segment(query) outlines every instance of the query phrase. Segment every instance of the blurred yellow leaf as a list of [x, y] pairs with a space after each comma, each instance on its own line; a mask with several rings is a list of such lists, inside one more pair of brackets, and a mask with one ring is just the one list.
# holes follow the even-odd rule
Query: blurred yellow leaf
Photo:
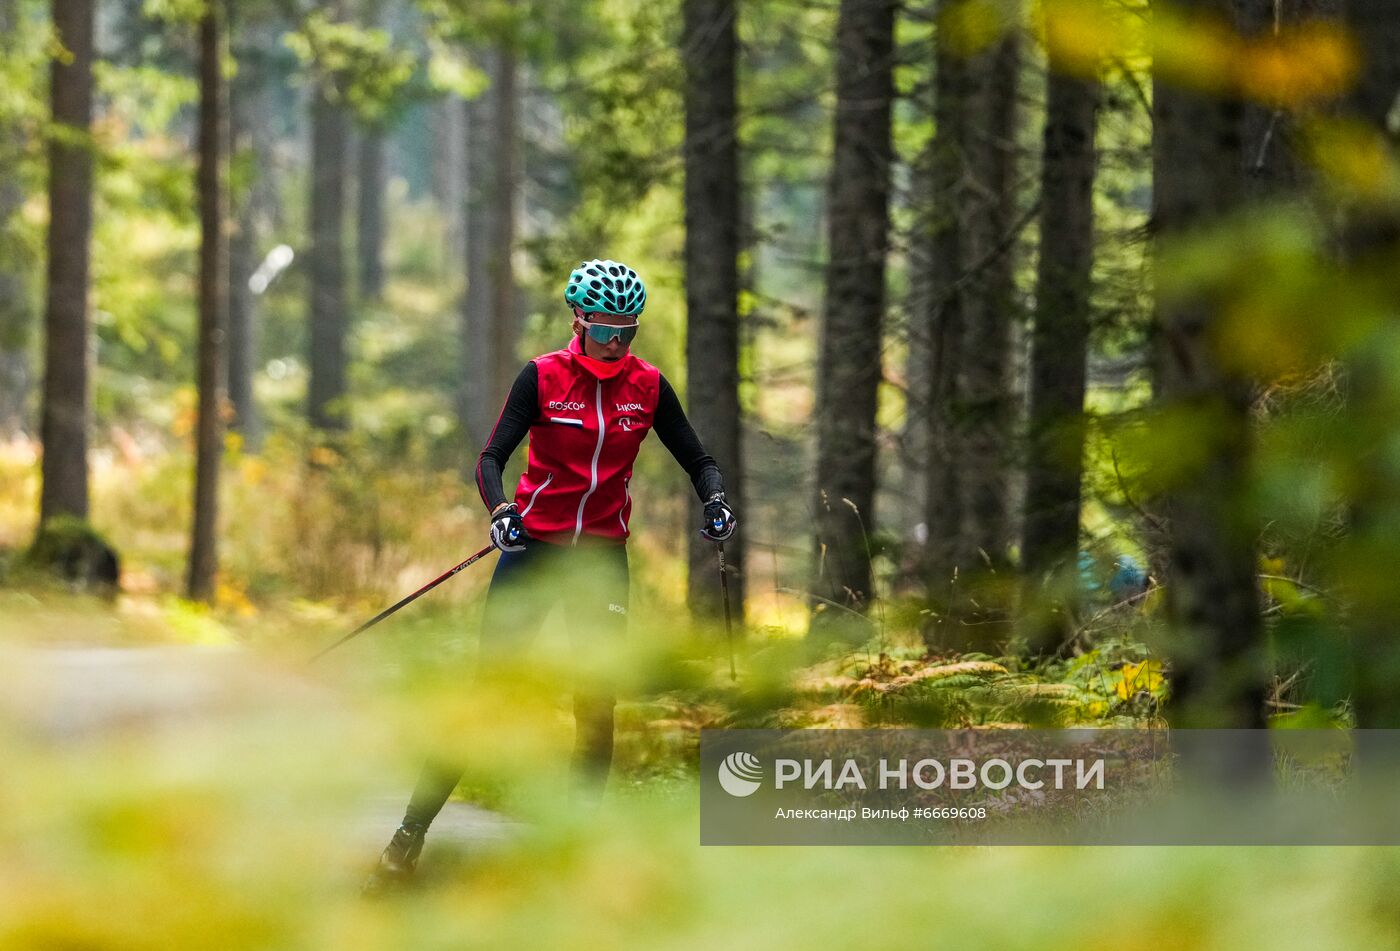
[[252, 617], [257, 615], [258, 611], [241, 588], [226, 580], [220, 579], [217, 584], [215, 595], [215, 605], [222, 610], [230, 611], [241, 617]]
[[1322, 599], [1287, 577], [1284, 560], [1280, 558], [1261, 558], [1260, 562], [1261, 586], [1265, 594], [1288, 614], [1309, 614], [1319, 617], [1324, 607]]
[[243, 480], [250, 485], [259, 485], [267, 475], [267, 465], [259, 458], [250, 456], [242, 459], [241, 473]]
[[316, 446], [311, 449], [308, 455], [309, 461], [314, 465], [324, 467], [332, 467], [336, 465], [340, 462], [340, 457], [338, 453], [329, 447], [323, 446]]
[[1164, 680], [1160, 661], [1149, 659], [1137, 664], [1125, 663], [1120, 672], [1121, 678], [1114, 688], [1120, 699], [1126, 700], [1143, 691], [1154, 694], [1161, 692]]
[[[1149, 46], [1156, 77], [1172, 84], [1215, 94], [1233, 94], [1277, 109], [1297, 109], [1336, 98], [1350, 87], [1360, 66], [1356, 46], [1349, 34], [1336, 23], [1312, 22], [1255, 39], [1242, 38], [1228, 23], [1216, 17], [1184, 14], [1162, 5], [1154, 5], [1150, 24], [1100, 0], [1042, 0], [1043, 41], [1053, 68], [1093, 76], [1107, 57], [1130, 58]], [[974, 41], [994, 27], [985, 12], [960, 8], [959, 29]]]
[[1096, 76], [1109, 56], [1121, 58], [1144, 48], [1142, 30], [1135, 28], [1141, 21], [1125, 16], [1121, 8], [1113, 10], [1102, 0], [1043, 0], [1040, 21], [1042, 32], [1041, 40], [1053, 69], [1092, 78]]
[[1115, 464], [1126, 486], [1131, 492], [1146, 497], [1199, 477], [1210, 458], [1211, 451], [1230, 436], [1229, 420], [1217, 407], [1165, 406], [1154, 408], [1140, 423], [1118, 429], [1114, 438]]
[[1359, 122], [1334, 119], [1310, 123], [1303, 129], [1306, 151], [1313, 163], [1333, 187], [1363, 199], [1372, 201], [1395, 197], [1400, 191], [1400, 177], [1388, 143], [1380, 131]]
[[1357, 51], [1351, 37], [1337, 25], [1324, 22], [1314, 22], [1245, 44], [1236, 63], [1240, 89], [1245, 98], [1279, 108], [1297, 108], [1307, 104], [1336, 98], [1347, 90], [1355, 78], [1359, 65]]
[[175, 414], [171, 426], [172, 435], [179, 439], [184, 439], [190, 436], [193, 432], [196, 419], [196, 412], [194, 407], [180, 407]]
[[1229, 25], [1213, 17], [1186, 17], [1163, 8], [1156, 8], [1153, 14], [1151, 45], [1156, 77], [1176, 85], [1214, 93], [1225, 91], [1234, 83], [1239, 51], [1239, 38]]
[[1269, 302], [1250, 296], [1228, 307], [1216, 333], [1216, 343], [1224, 362], [1230, 366], [1272, 382], [1317, 365], [1325, 357], [1315, 338], [1305, 333], [1280, 332], [1288, 316], [1279, 310], [1268, 306]]

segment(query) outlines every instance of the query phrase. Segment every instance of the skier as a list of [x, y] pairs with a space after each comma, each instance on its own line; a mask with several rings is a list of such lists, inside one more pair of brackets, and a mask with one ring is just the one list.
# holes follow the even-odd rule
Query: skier
[[[719, 543], [732, 535], [738, 522], [725, 500], [721, 473], [690, 425], [674, 391], [658, 369], [629, 352], [646, 302], [646, 288], [633, 269], [612, 260], [593, 260], [580, 264], [571, 274], [563, 295], [574, 316], [568, 347], [529, 360], [516, 379], [477, 465], [475, 481], [491, 518], [491, 541], [501, 552], [486, 598], [480, 637], [481, 670], [485, 673], [520, 649], [554, 605], [565, 603], [576, 651], [581, 637], [619, 638], [625, 634], [629, 588], [626, 542], [631, 511], [630, 480], [635, 457], [646, 434], [653, 430], [689, 476], [705, 510], [701, 535]], [[459, 766], [430, 760], [424, 766], [403, 819], [365, 887], [369, 892], [408, 878], [415, 869], [428, 826], [446, 802], [464, 771]], [[612, 763], [615, 693], [604, 679], [574, 685], [576, 740], [572, 766], [576, 790], [590, 797], [600, 795]], [[504, 495], [502, 469], [528, 432], [528, 463], [511, 501]]]

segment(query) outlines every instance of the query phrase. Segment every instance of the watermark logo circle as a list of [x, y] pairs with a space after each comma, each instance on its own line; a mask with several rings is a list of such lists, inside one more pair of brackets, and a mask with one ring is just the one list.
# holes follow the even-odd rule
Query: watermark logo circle
[[741, 751], [730, 754], [722, 761], [718, 770], [718, 778], [721, 786], [729, 795], [737, 797], [747, 797], [759, 789], [763, 773], [760, 761], [751, 753]]

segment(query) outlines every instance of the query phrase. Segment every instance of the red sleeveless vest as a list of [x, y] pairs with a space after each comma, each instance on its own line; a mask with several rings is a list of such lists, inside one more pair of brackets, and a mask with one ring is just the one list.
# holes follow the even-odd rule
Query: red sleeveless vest
[[572, 544], [586, 536], [623, 542], [629, 534], [628, 521], [631, 513], [630, 480], [636, 455], [653, 422], [659, 394], [660, 370], [629, 353], [617, 375], [605, 380], [595, 377], [576, 356], [581, 352], [577, 336], [567, 348], [534, 358], [538, 373], [539, 404], [536, 419], [530, 430], [527, 466], [517, 486], [515, 498], [530, 536], [556, 544]]

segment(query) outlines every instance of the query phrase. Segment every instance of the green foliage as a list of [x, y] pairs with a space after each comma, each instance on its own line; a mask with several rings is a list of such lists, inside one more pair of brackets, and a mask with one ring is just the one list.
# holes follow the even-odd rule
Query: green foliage
[[343, 102], [365, 123], [384, 123], [402, 104], [401, 98], [415, 72], [415, 59], [409, 51], [396, 48], [389, 33], [381, 29], [366, 29], [350, 23], [336, 21], [317, 10], [306, 17], [299, 29], [285, 34], [284, 42], [310, 71], [313, 81], [333, 101]]
[[142, 14], [153, 20], [174, 24], [192, 24], [197, 22], [205, 15], [208, 3], [215, 0], [143, 0]]
[[37, 200], [26, 204], [26, 198], [38, 195], [43, 187], [47, 109], [46, 55], [50, 34], [47, 23], [35, 14], [32, 3], [17, 3], [14, 9], [19, 15], [0, 38], [0, 171], [6, 180], [0, 188], [5, 191], [4, 203], [17, 202], [19, 207], [7, 208], [0, 223], [0, 268], [14, 285], [9, 298], [0, 303], [0, 350], [22, 353], [32, 349], [40, 288], [41, 254], [44, 235]]
[[[17, 142], [26, 142], [30, 150], [40, 145], [38, 133], [47, 117], [47, 59], [51, 34], [48, 24], [33, 14], [30, 3], [18, 5], [21, 15], [13, 29], [0, 39], [0, 126], [22, 129], [26, 134]], [[6, 162], [14, 161], [14, 156], [3, 156]], [[15, 144], [6, 139], [5, 146]]]
[[561, 91], [561, 106], [567, 116], [565, 135], [573, 160], [573, 176], [583, 198], [571, 216], [573, 234], [598, 241], [618, 227], [618, 220], [650, 198], [649, 192], [658, 185], [674, 189], [678, 182], [682, 136], [681, 63], [674, 44], [677, 10], [672, 2], [651, 3], [615, 0], [599, 5], [591, 24], [602, 35], [581, 50], [575, 67], [581, 75]]
[[[1032, 670], [1018, 670], [1014, 658], [1002, 658], [1000, 663], [982, 654], [898, 659], [895, 653], [879, 653], [877, 661], [856, 661], [849, 676], [818, 678], [824, 690], [837, 689], [845, 700], [860, 705], [868, 723], [935, 728], [1022, 725], [1042, 727], [1099, 726], [1127, 727], [1153, 725], [1168, 691], [1160, 660], [1151, 659], [1142, 643], [1108, 637], [1097, 646], [1066, 661], [1054, 660]], [[853, 655], [838, 662], [838, 669], [859, 657]]]
[[131, 145], [137, 140], [148, 137], [157, 138], [165, 133], [180, 114], [194, 106], [198, 99], [198, 85], [195, 78], [176, 74], [156, 65], [119, 66], [109, 63], [99, 62], [94, 64], [94, 76], [97, 87], [106, 101], [108, 112], [105, 118], [114, 126], [109, 134], [109, 141]]
[[430, 56], [427, 67], [429, 84], [433, 89], [469, 100], [477, 98], [490, 85], [486, 73], [471, 63], [469, 59], [453, 46], [440, 41], [430, 40]]
[[99, 363], [97, 401], [100, 417], [130, 415], [155, 391], [169, 396], [168, 384], [193, 377], [190, 361], [194, 338], [194, 280], [198, 233], [194, 212], [193, 161], [181, 144], [162, 135], [116, 142], [104, 151], [95, 199], [93, 246], [94, 324], [103, 358]]

